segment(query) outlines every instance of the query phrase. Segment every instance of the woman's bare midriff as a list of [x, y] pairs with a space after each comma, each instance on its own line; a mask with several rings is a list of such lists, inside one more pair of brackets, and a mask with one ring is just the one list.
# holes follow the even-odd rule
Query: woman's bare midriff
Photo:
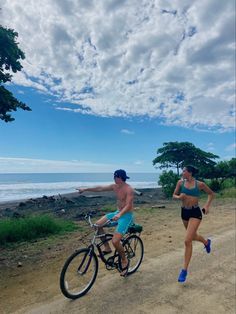
[[194, 206], [194, 207], [198, 206], [198, 197], [191, 196], [187, 196], [186, 194], [186, 198], [182, 201], [182, 207], [190, 208]]

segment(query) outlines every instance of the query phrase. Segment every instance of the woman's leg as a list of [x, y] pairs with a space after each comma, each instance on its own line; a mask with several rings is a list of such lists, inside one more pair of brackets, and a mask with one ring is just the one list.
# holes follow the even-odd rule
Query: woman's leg
[[182, 220], [182, 221], [184, 225], [185, 229], [187, 229], [188, 223], [188, 221], [186, 220]]
[[[194, 241], [198, 241], [201, 242], [206, 246], [208, 244], [208, 240], [207, 240], [203, 237], [200, 235], [196, 233], [193, 239]], [[188, 221], [186, 220], [182, 220], [185, 227], [187, 230], [188, 225]]]
[[194, 241], [198, 241], [201, 242], [206, 246], [208, 244], [208, 240], [205, 239], [205, 238], [198, 234], [196, 234], [193, 239]]
[[201, 220], [196, 218], [190, 218], [187, 225], [185, 241], [185, 247], [184, 266], [183, 270], [187, 270], [191, 259], [192, 253], [192, 242], [195, 236], [196, 236], [197, 230], [201, 222]]

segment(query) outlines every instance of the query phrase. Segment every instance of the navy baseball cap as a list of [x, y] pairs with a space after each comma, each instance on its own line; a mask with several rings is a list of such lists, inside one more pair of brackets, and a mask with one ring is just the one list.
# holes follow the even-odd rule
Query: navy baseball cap
[[114, 179], [115, 177], [120, 178], [124, 181], [127, 181], [125, 180], [130, 178], [128, 177], [125, 170], [121, 169], [117, 170], [114, 172]]

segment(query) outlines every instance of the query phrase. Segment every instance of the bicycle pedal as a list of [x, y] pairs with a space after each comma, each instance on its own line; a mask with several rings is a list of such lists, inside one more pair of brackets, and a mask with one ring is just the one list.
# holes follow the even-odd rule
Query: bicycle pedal
[[117, 268], [118, 267], [114, 264], [116, 263], [106, 263], [106, 269], [109, 270], [113, 270]]
[[107, 270], [117, 269], [118, 267], [118, 262], [115, 262], [114, 260], [114, 256], [111, 256], [106, 262], [106, 266]]
[[117, 268], [113, 266], [115, 265], [106, 265], [106, 269], [109, 270], [113, 270]]
[[109, 257], [106, 262], [106, 264], [110, 266], [114, 265], [114, 257], [112, 256], [113, 257]]

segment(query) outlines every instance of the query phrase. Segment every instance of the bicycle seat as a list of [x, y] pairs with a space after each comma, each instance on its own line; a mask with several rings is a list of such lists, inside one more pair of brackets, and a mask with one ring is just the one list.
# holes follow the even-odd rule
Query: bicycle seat
[[141, 225], [137, 224], [133, 224], [131, 225], [130, 225], [127, 231], [127, 233], [141, 233], [143, 229], [143, 227]]

